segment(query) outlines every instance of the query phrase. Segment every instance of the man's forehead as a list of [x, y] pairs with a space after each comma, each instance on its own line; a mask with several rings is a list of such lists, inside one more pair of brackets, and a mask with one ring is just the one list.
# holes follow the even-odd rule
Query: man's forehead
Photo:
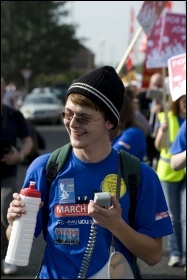
[[84, 105], [75, 104], [70, 98], [68, 98], [66, 103], [65, 108], [66, 110], [70, 110], [77, 113], [87, 113], [89, 114], [94, 112], [96, 111], [92, 108], [88, 106]]

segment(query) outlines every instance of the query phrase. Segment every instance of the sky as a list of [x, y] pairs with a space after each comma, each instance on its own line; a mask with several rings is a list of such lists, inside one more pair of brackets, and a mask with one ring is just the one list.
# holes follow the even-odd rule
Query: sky
[[[82, 42], [84, 46], [90, 49], [95, 56], [95, 66], [110, 65], [116, 67], [124, 55], [131, 40], [129, 35], [130, 23], [130, 15], [131, 9], [134, 9], [135, 17], [135, 34], [141, 25], [136, 18], [144, 2], [145, 1], [67, 1], [66, 6], [70, 12], [67, 20], [69, 23], [77, 25], [76, 30], [76, 37], [80, 39], [84, 39]], [[184, 14], [186, 6], [185, 5], [186, 1], [173, 1], [172, 12], [175, 13], [180, 13]], [[135, 48], [135, 58], [137, 62], [142, 62], [144, 55], [138, 51], [138, 42], [140, 42], [144, 32], [142, 32], [137, 41]]]

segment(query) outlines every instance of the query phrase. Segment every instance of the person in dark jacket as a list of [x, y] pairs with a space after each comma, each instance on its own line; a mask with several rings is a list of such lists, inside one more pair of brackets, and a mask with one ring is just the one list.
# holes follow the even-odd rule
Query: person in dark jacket
[[[18, 191], [18, 186], [16, 185], [17, 169], [19, 163], [23, 161], [25, 157], [29, 154], [32, 148], [33, 144], [32, 139], [30, 136], [28, 127], [27, 122], [21, 113], [21, 112], [13, 108], [3, 104], [3, 97], [5, 93], [5, 81], [1, 76], [1, 254], [2, 270], [4, 274], [10, 275], [16, 272], [17, 268], [15, 265], [7, 264], [4, 260], [6, 253], [8, 245], [8, 241], [6, 237], [6, 230], [8, 223], [6, 216], [7, 212], [7, 208], [11, 201], [13, 192]], [[17, 139], [19, 139], [22, 147], [18, 150]]]

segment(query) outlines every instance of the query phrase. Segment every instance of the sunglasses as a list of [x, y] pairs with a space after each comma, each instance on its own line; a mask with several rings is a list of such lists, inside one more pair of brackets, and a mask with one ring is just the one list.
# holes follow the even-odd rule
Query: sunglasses
[[71, 114], [66, 112], [61, 112], [62, 115], [64, 119], [69, 120], [67, 121], [72, 121], [70, 120], [74, 119], [78, 122], [77, 123], [84, 125], [86, 125], [90, 123], [90, 122], [94, 122], [98, 120], [103, 119], [101, 118], [94, 120], [92, 120], [87, 118], [79, 117], [75, 117]]

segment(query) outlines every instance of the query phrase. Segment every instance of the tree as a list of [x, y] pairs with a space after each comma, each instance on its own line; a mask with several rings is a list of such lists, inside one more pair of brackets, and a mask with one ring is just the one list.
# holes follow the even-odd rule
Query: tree
[[66, 1], [1, 1], [1, 67], [3, 75], [5, 75], [7, 81], [13, 81], [19, 84], [23, 79], [20, 73], [20, 69], [33, 69], [32, 82], [35, 83], [37, 78], [40, 74], [46, 75], [59, 74], [67, 71], [71, 69], [71, 62], [80, 46], [79, 40], [75, 38], [75, 32], [76, 26], [68, 24], [61, 23], [60, 19], [64, 18], [68, 15], [68, 11], [65, 8]]

